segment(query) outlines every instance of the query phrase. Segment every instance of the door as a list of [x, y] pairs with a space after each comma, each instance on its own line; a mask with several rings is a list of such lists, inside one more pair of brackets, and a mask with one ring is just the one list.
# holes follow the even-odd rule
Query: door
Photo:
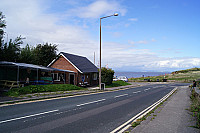
[[74, 86], [74, 74], [70, 74], [70, 84], [73, 84]]

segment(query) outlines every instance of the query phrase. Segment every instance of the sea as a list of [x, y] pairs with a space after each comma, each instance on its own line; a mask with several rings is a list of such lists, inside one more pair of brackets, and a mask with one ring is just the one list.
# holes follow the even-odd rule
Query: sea
[[143, 77], [154, 76], [158, 76], [168, 74], [171, 72], [115, 72], [114, 76], [118, 76], [116, 77], [122, 76], [126, 76], [128, 78], [134, 78]]

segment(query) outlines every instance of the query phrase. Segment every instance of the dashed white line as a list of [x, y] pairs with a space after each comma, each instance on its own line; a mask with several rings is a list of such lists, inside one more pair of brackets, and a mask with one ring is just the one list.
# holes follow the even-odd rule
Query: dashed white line
[[128, 95], [129, 94], [125, 94], [116, 96], [114, 97], [116, 98]]
[[77, 105], [75, 106], [81, 106], [89, 104], [95, 103], [103, 101], [107, 100], [106, 99], [103, 99], [99, 100], [90, 102]]
[[148, 89], [143, 90], [146, 91], [147, 91], [151, 89], [152, 88], [148, 88]]
[[36, 114], [25, 116], [11, 119], [0, 121], [0, 125], [2, 123], [4, 123], [17, 120], [23, 119], [27, 118], [41, 115], [45, 114], [59, 111], [60, 110], [51, 110], [53, 111], [49, 111]]
[[140, 91], [135, 91], [137, 92], [132, 92], [135, 94], [142, 92]]

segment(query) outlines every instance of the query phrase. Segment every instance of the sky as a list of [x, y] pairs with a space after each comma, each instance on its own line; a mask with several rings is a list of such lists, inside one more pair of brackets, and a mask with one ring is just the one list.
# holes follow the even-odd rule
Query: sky
[[48, 42], [49, 43], [58, 45], [58, 52], [64, 52], [87, 57], [92, 62], [94, 62], [97, 67], [99, 63], [100, 35], [100, 18], [117, 13], [120, 15], [107, 18], [101, 19], [102, 31], [102, 66], [107, 66], [115, 71], [144, 72], [150, 71], [153, 72], [168, 72], [196, 67], [200, 67], [200, 7], [200, 0], [0, 0], [0, 11], [2, 11], [6, 18], [5, 18], [7, 26], [5, 32], [4, 40], [13, 39], [20, 35], [26, 38], [22, 47], [23, 47], [27, 44], [34, 46]]

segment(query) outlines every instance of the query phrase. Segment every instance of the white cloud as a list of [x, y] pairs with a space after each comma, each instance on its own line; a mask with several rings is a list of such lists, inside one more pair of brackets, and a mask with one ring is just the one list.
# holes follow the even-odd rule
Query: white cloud
[[69, 10], [68, 14], [73, 14], [73, 16], [77, 16], [81, 18], [98, 18], [102, 15], [110, 15], [116, 12], [119, 12], [120, 14], [120, 15], [124, 16], [126, 12], [126, 9], [121, 6], [118, 2], [112, 1], [103, 0], [99, 0], [97, 1], [96, 1], [92, 3], [87, 6], [81, 7], [80, 6], [74, 9]]
[[138, 18], [131, 18], [128, 20], [133, 21], [138, 21]]
[[160, 58], [160, 60], [159, 61], [155, 61], [150, 64], [144, 66], [148, 69], [156, 68], [161, 69], [175, 69], [173, 70], [180, 69], [188, 68], [199, 67], [200, 65], [200, 58], [176, 58], [178, 59], [170, 58], [171, 59], [164, 58]]
[[142, 41], [138, 41], [137, 43], [141, 44], [145, 44], [149, 43], [145, 40], [140, 40]]
[[128, 43], [133, 45], [137, 43], [136, 42], [129, 40], [128, 39]]
[[[14, 38], [19, 35], [21, 35], [26, 38], [25, 42], [31, 45], [48, 42], [58, 44], [59, 51], [67, 52], [85, 56], [89, 58], [92, 62], [93, 60], [94, 51], [96, 54], [96, 62], [98, 62], [97, 58], [99, 58], [99, 43], [92, 39], [91, 39], [89, 30], [87, 28], [87, 32], [84, 28], [78, 26], [66, 24], [59, 25], [60, 19], [60, 15], [45, 12], [48, 7], [48, 3], [42, 4], [40, 0], [1, 0], [0, 8], [3, 13], [6, 17], [7, 26], [6, 30], [9, 38]], [[136, 44], [145, 44], [157, 41], [154, 39], [149, 40], [145, 40], [135, 41], [130, 40], [128, 41], [129, 45], [113, 42], [104, 42], [102, 46], [102, 66], [107, 64], [111, 67], [116, 70], [124, 70], [129, 67], [129, 71], [134, 71], [134, 68], [138, 68], [140, 70], [161, 70], [176, 69], [181, 67], [185, 68], [187, 67], [200, 66], [200, 58], [183, 58], [175, 59], [161, 58], [154, 53], [147, 49], [137, 49], [133, 46]], [[127, 12], [120, 4], [115, 1], [111, 1], [113, 2], [102, 0], [104, 1], [96, 1], [86, 6], [73, 9], [68, 12], [74, 12], [78, 17], [83, 18], [95, 18], [105, 14], [113, 12], [118, 11], [123, 15]], [[117, 37], [121, 36], [121, 32], [113, 32], [113, 36]], [[59, 13], [64, 16], [63, 14], [66, 12]], [[67, 19], [70, 19], [69, 15]]]

